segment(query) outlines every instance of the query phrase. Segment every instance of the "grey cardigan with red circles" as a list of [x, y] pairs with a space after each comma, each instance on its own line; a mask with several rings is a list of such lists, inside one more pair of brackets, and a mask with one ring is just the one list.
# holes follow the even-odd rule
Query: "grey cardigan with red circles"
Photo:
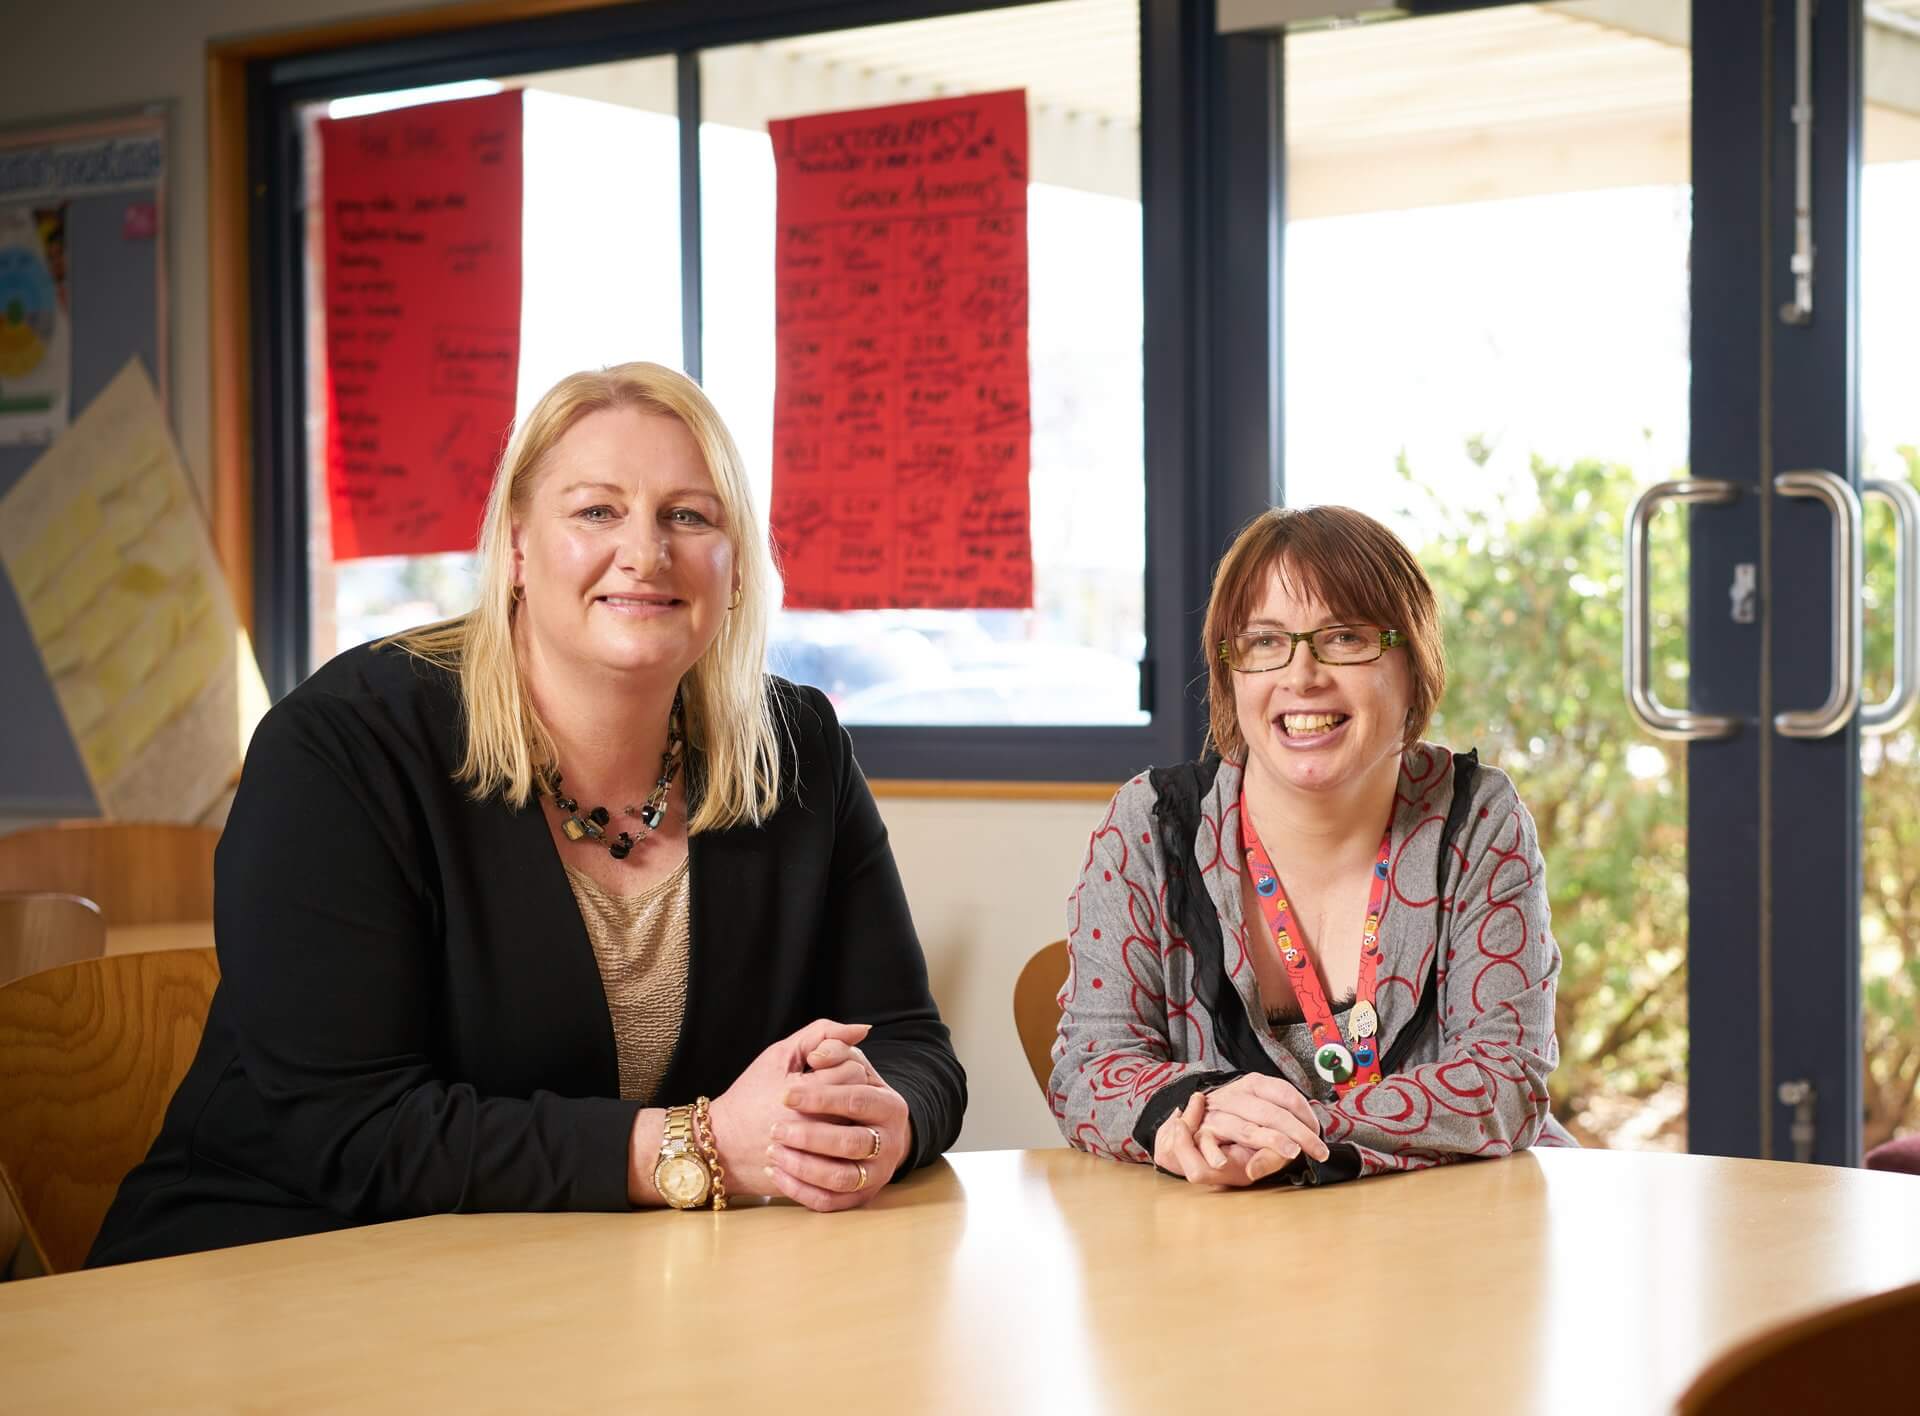
[[[1560, 957], [1549, 923], [1545, 870], [1533, 821], [1505, 773], [1480, 767], [1442, 873], [1438, 853], [1453, 793], [1454, 759], [1445, 749], [1422, 742], [1404, 754], [1391, 825], [1389, 889], [1380, 927], [1383, 954], [1378, 997], [1383, 1055], [1400, 1059], [1387, 1079], [1339, 1098], [1273, 1038], [1247, 951], [1262, 945], [1266, 923], [1243, 919], [1239, 765], [1214, 758], [1140, 775], [1122, 787], [1090, 841], [1081, 877], [1068, 905], [1070, 962], [1049, 1090], [1054, 1115], [1071, 1145], [1113, 1158], [1150, 1164], [1154, 1132], [1191, 1094], [1253, 1071], [1285, 1078], [1309, 1098], [1331, 1153], [1326, 1163], [1300, 1162], [1284, 1173], [1297, 1183], [1324, 1183], [1573, 1141], [1550, 1114], [1546, 1082], [1558, 1059], [1553, 1007]], [[1434, 1008], [1417, 1007], [1429, 985], [1438, 989]]]

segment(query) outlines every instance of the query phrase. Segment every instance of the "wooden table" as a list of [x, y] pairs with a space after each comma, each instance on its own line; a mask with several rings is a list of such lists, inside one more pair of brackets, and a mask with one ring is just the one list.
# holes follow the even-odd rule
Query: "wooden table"
[[106, 932], [105, 952], [110, 955], [182, 948], [212, 948], [214, 944], [214, 927], [211, 919], [160, 924], [121, 926], [110, 926]]
[[[1374, 1411], [1652, 1412], [1664, 1409], [1709, 1359], [1765, 1324], [1920, 1277], [1920, 1178], [1881, 1173], [1668, 1155], [1551, 1151], [1314, 1191], [1203, 1192], [1140, 1168], [1050, 1151], [962, 1153], [896, 1187], [867, 1211], [822, 1217], [782, 1205], [700, 1214], [443, 1216], [0, 1287], [0, 1378], [12, 1409], [168, 1409], [661, 1410], [806, 1412], [1344, 1411], [1369, 1394]], [[1374, 1279], [1380, 1305], [1369, 1315], [1348, 1315], [1327, 1276]]]

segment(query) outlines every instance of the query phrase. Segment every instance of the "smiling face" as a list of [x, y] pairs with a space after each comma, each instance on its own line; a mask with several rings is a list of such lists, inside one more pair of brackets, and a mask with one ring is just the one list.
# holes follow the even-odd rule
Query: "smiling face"
[[[1266, 672], [1232, 675], [1236, 719], [1247, 748], [1247, 773], [1265, 789], [1283, 793], [1322, 795], [1357, 788], [1381, 774], [1396, 774], [1408, 727], [1413, 683], [1406, 651], [1394, 647], [1371, 663], [1339, 665], [1320, 664], [1302, 641], [1287, 667]], [[1265, 629], [1298, 633], [1352, 621], [1334, 612], [1275, 565], [1240, 631]]]
[[513, 583], [525, 593], [517, 619], [539, 654], [589, 672], [657, 674], [676, 682], [699, 660], [721, 630], [735, 588], [734, 557], [723, 506], [696, 440], [679, 418], [625, 407], [583, 415], [552, 447], [513, 526]]

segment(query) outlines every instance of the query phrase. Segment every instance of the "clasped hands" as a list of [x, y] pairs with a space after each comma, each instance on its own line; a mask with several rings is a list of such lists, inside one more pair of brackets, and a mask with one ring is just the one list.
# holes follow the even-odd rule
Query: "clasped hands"
[[887, 1184], [908, 1153], [911, 1131], [907, 1103], [876, 1072], [858, 1046], [870, 1031], [868, 1024], [845, 1024], [823, 1019], [768, 1047], [711, 1106], [712, 1130], [731, 1194], [782, 1196], [817, 1212], [843, 1210], [866, 1204]]
[[1170, 1115], [1155, 1134], [1154, 1164], [1194, 1183], [1221, 1186], [1245, 1186], [1279, 1172], [1303, 1153], [1317, 1161], [1326, 1161], [1329, 1151], [1319, 1131], [1319, 1123], [1305, 1097], [1284, 1079], [1251, 1073], [1209, 1092], [1196, 1092], [1181, 1110]]

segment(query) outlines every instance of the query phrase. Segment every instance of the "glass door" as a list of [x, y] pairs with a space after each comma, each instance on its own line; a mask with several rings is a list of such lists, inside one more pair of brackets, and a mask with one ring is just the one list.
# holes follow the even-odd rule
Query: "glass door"
[[[1435, 734], [1510, 771], [1538, 820], [1562, 955], [1554, 1109], [1585, 1143], [1853, 1163], [1865, 1104], [1871, 1135], [1889, 1134], [1909, 1112], [1920, 1053], [1906, 1054], [1920, 974], [1900, 911], [1920, 837], [1898, 776], [1915, 750], [1887, 672], [1861, 690], [1863, 602], [1869, 667], [1892, 661], [1895, 534], [1879, 507], [1912, 478], [1898, 353], [1885, 354], [1888, 394], [1869, 398], [1867, 467], [1859, 454], [1857, 247], [1862, 133], [1869, 135], [1867, 209], [1890, 253], [1864, 270], [1883, 290], [1884, 345], [1899, 345], [1898, 291], [1911, 263], [1899, 165], [1920, 111], [1891, 56], [1920, 52], [1916, 8], [1787, 0], [1604, 0], [1479, 6], [1408, 1], [1411, 19], [1286, 31], [1278, 70], [1285, 136], [1283, 497], [1355, 504], [1390, 521], [1414, 544], [1447, 604], [1451, 684]], [[1862, 904], [1862, 741], [1866, 742], [1869, 875]], [[1862, 911], [1868, 1039], [1878, 1039], [1862, 1092]]]
[[[1512, 774], [1538, 825], [1563, 963], [1556, 1010], [1562, 1061], [1551, 1082], [1555, 1112], [1584, 1144], [1679, 1150], [1687, 1140], [1687, 747], [1638, 734], [1619, 688], [1623, 609], [1620, 527], [1641, 490], [1685, 473], [1689, 453], [1690, 127], [1694, 79], [1686, 0], [1636, 6], [1633, 26], [1595, 23], [1584, 6], [1516, 5], [1287, 35], [1283, 45], [1286, 211], [1284, 239], [1284, 499], [1289, 503], [1345, 502], [1383, 518], [1415, 548], [1445, 607], [1450, 683], [1430, 735]], [[1662, 634], [1658, 691], [1666, 702], [1686, 702], [1687, 525], [1673, 514], [1657, 521], [1653, 603]]]
[[1862, 1149], [1920, 1132], [1920, 725], [1896, 694], [1896, 658], [1912, 671], [1916, 648], [1899, 620], [1903, 587], [1897, 564], [1904, 547], [1893, 501], [1899, 487], [1920, 488], [1920, 347], [1912, 337], [1920, 318], [1920, 49], [1920, 0], [1895, 0], [1868, 8], [1864, 37], [1866, 84], [1861, 188], [1860, 277], [1862, 473], [1871, 494], [1865, 504], [1865, 697], [1868, 704], [1893, 701], [1894, 709], [1867, 722], [1861, 747], [1862, 879], [1861, 913]]

